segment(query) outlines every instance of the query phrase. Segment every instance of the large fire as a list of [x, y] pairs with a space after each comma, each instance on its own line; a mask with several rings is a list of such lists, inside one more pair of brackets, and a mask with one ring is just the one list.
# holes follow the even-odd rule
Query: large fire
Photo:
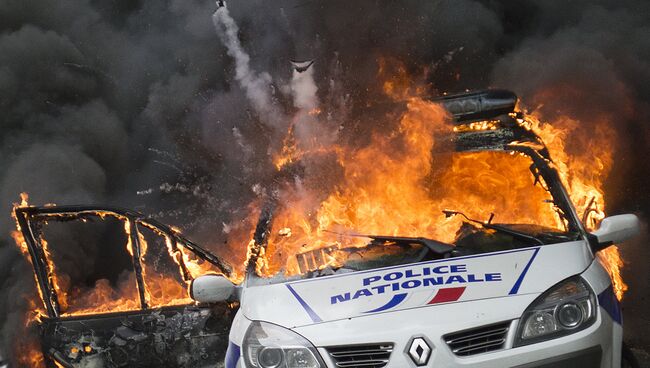
[[[528, 168], [531, 159], [513, 153], [511, 158], [499, 152], [477, 152], [448, 157], [432, 154], [437, 144], [434, 138], [459, 129], [485, 130], [494, 128], [489, 121], [474, 122], [461, 128], [448, 124], [449, 116], [440, 105], [412, 95], [419, 95], [421, 90], [404, 81], [404, 69], [398, 69], [397, 77], [388, 79], [383, 86], [386, 94], [398, 101], [407, 101], [407, 108], [391, 131], [374, 134], [369, 144], [363, 147], [340, 146], [316, 147], [306, 150], [298, 150], [291, 126], [284, 146], [274, 161], [278, 169], [306, 157], [333, 154], [344, 173], [332, 193], [323, 198], [301, 185], [289, 182], [280, 189], [280, 203], [287, 203], [276, 211], [265, 255], [257, 264], [258, 270], [267, 275], [283, 272], [294, 274], [300, 271], [294, 254], [327, 246], [365, 246], [367, 239], [345, 237], [340, 234], [369, 234], [428, 237], [452, 243], [462, 222], [461, 218], [446, 218], [440, 210], [447, 208], [463, 210], [475, 218], [486, 220], [494, 212], [501, 223], [533, 223], [559, 229], [565, 225], [548, 201], [549, 195], [540, 185], [535, 186]], [[577, 211], [588, 229], [595, 229], [604, 216], [603, 182], [612, 165], [611, 127], [606, 120], [598, 123], [595, 131], [582, 129], [580, 122], [564, 117], [552, 122], [544, 122], [535, 114], [525, 114], [517, 121], [520, 125], [536, 133], [546, 144]], [[627, 287], [619, 274], [623, 263], [616, 245], [597, 254], [611, 275], [617, 297], [621, 300]], [[569, 136], [575, 141], [577, 137], [584, 145], [581, 150], [568, 150], [567, 143]], [[337, 264], [337, 257], [330, 256], [323, 264]]]
[[[487, 219], [492, 212], [497, 213], [501, 222], [527, 222], [542, 218], [549, 227], [561, 227], [560, 219], [554, 213], [552, 205], [544, 201], [549, 195], [540, 187], [534, 186], [528, 168], [530, 161], [526, 157], [494, 152], [477, 152], [455, 157], [433, 153], [434, 137], [454, 133], [446, 112], [440, 105], [414, 98], [407, 105], [407, 109], [393, 132], [373, 135], [370, 145], [363, 148], [339, 150], [338, 159], [344, 171], [343, 180], [337, 185], [336, 190], [320, 203], [313, 213], [314, 200], [308, 193], [291, 191], [289, 187], [283, 191], [281, 201], [290, 205], [282, 207], [275, 215], [273, 227], [284, 231], [273, 231], [269, 240], [265, 273], [272, 274], [285, 267], [290, 274], [298, 272], [295, 257], [289, 256], [299, 252], [331, 245], [362, 246], [366, 244], [366, 239], [341, 237], [340, 233], [391, 235], [416, 237], [423, 236], [451, 243], [462, 222], [461, 218], [446, 218], [441, 210], [448, 208], [465, 210], [474, 218]], [[526, 198], [514, 198], [526, 203], [526, 211], [512, 204], [514, 199], [506, 197], [512, 192], [523, 193], [522, 188], [529, 188]], [[537, 204], [537, 208], [530, 209], [531, 202]], [[533, 213], [533, 218], [525, 218]]]
[[[548, 200], [549, 195], [541, 185], [534, 185], [529, 169], [530, 159], [518, 153], [478, 152], [455, 155], [436, 153], [437, 137], [451, 136], [458, 128], [449, 123], [450, 117], [441, 105], [408, 94], [415, 90], [399, 76], [384, 83], [386, 93], [397, 100], [406, 101], [406, 108], [388, 130], [374, 133], [368, 143], [361, 147], [348, 145], [313, 146], [308, 150], [302, 150], [291, 126], [283, 145], [274, 162], [278, 171], [307, 158], [330, 156], [341, 169], [339, 181], [329, 193], [312, 190], [298, 180], [280, 184], [278, 201], [284, 204], [275, 212], [267, 249], [257, 265], [260, 272], [270, 275], [283, 271], [293, 275], [300, 271], [294, 254], [325, 247], [364, 246], [367, 239], [342, 235], [349, 234], [372, 234], [406, 236], [423, 236], [451, 243], [463, 221], [459, 216], [448, 218], [439, 210], [445, 208], [465, 211], [471, 217], [485, 220], [494, 213], [499, 222], [530, 222], [562, 230], [564, 223]], [[604, 216], [603, 183], [612, 163], [612, 146], [605, 143], [612, 128], [605, 121], [594, 131], [580, 130], [580, 122], [564, 117], [552, 122], [544, 122], [534, 114], [527, 114], [518, 123], [542, 137], [579, 214], [588, 228], [593, 229]], [[57, 291], [62, 316], [134, 310], [141, 308], [138, 287], [134, 273], [112, 286], [107, 280], [98, 280], [94, 288], [79, 289], [72, 286], [64, 273], [59, 275], [54, 264], [48, 259], [49, 278]], [[168, 274], [148, 269], [144, 261], [143, 273], [148, 307], [190, 304], [186, 284], [179, 283]], [[157, 233], [163, 238], [169, 256], [175, 261], [178, 272], [195, 277], [208, 271], [190, 252], [175, 249], [168, 235]], [[617, 297], [621, 299], [627, 287], [619, 274], [623, 263], [617, 248], [613, 246], [598, 254], [612, 277]], [[566, 147], [567, 136], [584, 135], [585, 148], [577, 152]], [[125, 247], [132, 256], [134, 224], [123, 218], [128, 241]], [[18, 226], [13, 236], [22, 253], [29, 259], [29, 250]], [[27, 317], [27, 324], [46, 315], [41, 301]], [[139, 231], [140, 258], [145, 259], [151, 246]], [[250, 254], [250, 238], [238, 244], [238, 250], [228, 255]], [[464, 129], [493, 129], [489, 121], [468, 124]], [[49, 259], [51, 251], [45, 239], [39, 239]], [[315, 109], [308, 114], [317, 120], [320, 110]], [[20, 206], [28, 206], [27, 196], [23, 194]], [[95, 213], [101, 217], [117, 215], [113, 213]], [[240, 272], [244, 266], [243, 259], [238, 260]], [[251, 213], [260, 213], [253, 204]], [[520, 195], [513, 197], [506, 195], [514, 192]], [[333, 257], [325, 263], [337, 262]]]

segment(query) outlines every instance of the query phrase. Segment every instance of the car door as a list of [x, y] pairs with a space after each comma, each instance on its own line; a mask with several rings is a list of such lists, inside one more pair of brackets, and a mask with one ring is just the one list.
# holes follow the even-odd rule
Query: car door
[[53, 206], [49, 207], [21, 207], [16, 209], [15, 214], [26, 243], [43, 304], [39, 321], [42, 351], [49, 367], [205, 367], [224, 361], [228, 332], [237, 304], [232, 302], [199, 305], [189, 298], [188, 287], [194, 277], [213, 272], [230, 276], [232, 270], [221, 259], [186, 239], [170, 227], [145, 218], [137, 212], [119, 209], [72, 206]]

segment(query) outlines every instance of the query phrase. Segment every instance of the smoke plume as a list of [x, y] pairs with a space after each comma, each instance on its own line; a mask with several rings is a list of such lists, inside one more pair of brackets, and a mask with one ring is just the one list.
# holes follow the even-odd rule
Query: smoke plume
[[246, 92], [246, 96], [257, 113], [263, 122], [271, 126], [269, 127], [280, 130], [283, 126], [283, 118], [277, 107], [272, 101], [272, 97], [270, 93], [270, 87], [272, 83], [272, 79], [268, 72], [257, 73], [250, 68], [250, 57], [244, 50], [238, 38], [239, 29], [226, 7], [220, 7], [213, 13], [213, 21], [218, 34], [228, 51], [228, 55], [232, 57], [235, 63], [235, 78]]

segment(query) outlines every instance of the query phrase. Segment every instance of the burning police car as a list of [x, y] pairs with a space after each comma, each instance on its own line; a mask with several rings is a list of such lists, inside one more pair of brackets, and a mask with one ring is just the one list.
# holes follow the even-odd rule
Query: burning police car
[[[52, 366], [211, 366], [224, 357], [226, 368], [422, 367], [427, 366], [507, 367], [541, 367], [560, 366], [619, 367], [622, 359], [622, 317], [611, 279], [596, 253], [639, 232], [638, 219], [633, 215], [620, 215], [603, 219], [598, 230], [589, 232], [566, 191], [545, 145], [514, 111], [516, 96], [506, 91], [487, 91], [437, 99], [454, 116], [454, 132], [443, 146], [462, 169], [467, 154], [482, 166], [457, 180], [445, 176], [431, 203], [442, 218], [430, 234], [359, 233], [340, 230], [327, 233], [332, 241], [293, 252], [279, 252], [277, 244], [291, 238], [291, 231], [277, 222], [283, 206], [291, 206], [271, 197], [262, 209], [250, 248], [244, 281], [235, 286], [229, 279], [233, 270], [223, 260], [179, 235], [175, 230], [132, 211], [84, 207], [17, 207], [16, 215], [45, 308], [40, 321], [43, 352]], [[84, 224], [113, 217], [113, 230], [104, 228], [99, 237], [71, 238], [65, 230], [46, 230], [54, 223], [81, 220]], [[71, 261], [79, 252], [67, 251], [57, 257], [56, 245], [77, 241], [85, 256], [98, 260], [90, 268], [95, 282], [78, 270], [86, 266]], [[91, 239], [104, 240], [118, 232], [128, 252], [117, 256], [91, 244]], [[498, 204], [502, 211], [486, 218], [474, 219], [476, 213]], [[98, 274], [96, 265], [111, 256], [111, 269]], [[453, 240], [440, 239], [435, 229], [445, 226]], [[489, 184], [498, 179], [508, 184], [505, 191]], [[509, 180], [524, 172], [525, 181]], [[281, 263], [273, 259], [273, 254], [281, 254]], [[74, 282], [83, 284], [81, 288], [69, 288]], [[462, 193], [449, 200], [452, 191]]]
[[[413, 367], [432, 366], [501, 367], [619, 367], [622, 359], [622, 314], [610, 278], [596, 254], [605, 248], [634, 236], [640, 229], [635, 215], [614, 216], [603, 219], [598, 230], [589, 232], [575, 209], [543, 143], [536, 135], [517, 122], [513, 112], [515, 97], [504, 90], [480, 93], [446, 97], [441, 101], [454, 115], [458, 127], [451, 141], [456, 155], [485, 154], [486, 165], [494, 160], [526, 160], [529, 172], [529, 186], [536, 186], [543, 195], [538, 198], [516, 185], [496, 197], [507, 205], [516, 198], [530, 204], [513, 209], [510, 215], [500, 213], [478, 220], [470, 216], [476, 209], [470, 204], [463, 208], [439, 208], [443, 215], [458, 226], [453, 244], [426, 237], [395, 236], [383, 234], [339, 233], [339, 245], [349, 239], [365, 238], [364, 246], [321, 247], [285, 257], [294, 270], [291, 274], [262, 272], [268, 261], [260, 262], [272, 239], [273, 214], [281, 204], [271, 204], [263, 211], [257, 228], [246, 281], [237, 288], [216, 277], [195, 279], [192, 293], [197, 300], [211, 301], [211, 295], [232, 293], [241, 304], [230, 331], [226, 367], [284, 368], [311, 367]], [[502, 171], [468, 178], [477, 182], [493, 177], [508, 176], [507, 169], [500, 167]], [[544, 221], [543, 211], [551, 211], [562, 219], [556, 227]], [[469, 121], [490, 120], [488, 129], [463, 128]], [[493, 196], [489, 188], [481, 193], [481, 182], [475, 192], [466, 192], [467, 203], [476, 195]], [[436, 203], [445, 204], [445, 198], [439, 198]]]

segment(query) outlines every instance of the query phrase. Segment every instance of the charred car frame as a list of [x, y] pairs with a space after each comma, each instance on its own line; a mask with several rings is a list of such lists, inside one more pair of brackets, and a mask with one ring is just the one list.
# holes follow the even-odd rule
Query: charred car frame
[[[99, 367], [176, 366], [198, 367], [212, 365], [223, 357], [226, 338], [236, 303], [224, 302], [199, 305], [192, 302], [154, 308], [148, 304], [146, 296], [147, 288], [143, 275], [143, 239], [139, 235], [143, 228], [155, 231], [157, 235], [164, 237], [169, 248], [170, 257], [174, 255], [183, 281], [189, 284], [193, 279], [181, 253], [181, 249], [193, 255], [201, 261], [212, 265], [215, 271], [230, 277], [231, 268], [217, 257], [183, 237], [171, 228], [152, 219], [146, 219], [137, 212], [115, 208], [80, 206], [51, 206], [47, 207], [20, 207], [15, 210], [16, 219], [22, 231], [34, 269], [36, 279], [46, 312], [39, 320], [42, 350], [48, 364], [66, 367], [86, 366], [92, 363]], [[137, 307], [130, 311], [91, 313], [64, 315], [59, 300], [60, 296], [53, 279], [55, 271], [41, 234], [41, 230], [45, 223], [52, 221], [87, 221], [100, 217], [113, 217], [127, 224], [131, 230], [127, 234], [132, 250], [131, 258], [137, 290]]]

